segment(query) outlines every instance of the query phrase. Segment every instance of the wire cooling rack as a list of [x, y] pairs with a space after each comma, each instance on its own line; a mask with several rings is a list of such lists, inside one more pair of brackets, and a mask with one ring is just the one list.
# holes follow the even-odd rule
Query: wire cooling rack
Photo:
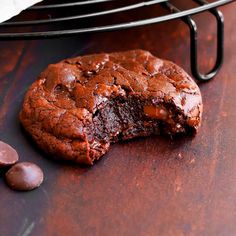
[[[34, 39], [58, 37], [76, 35], [84, 33], [101, 32], [107, 31], [120, 30], [148, 25], [180, 18], [189, 26], [190, 32], [190, 42], [191, 68], [193, 76], [200, 81], [207, 81], [211, 79], [217, 74], [221, 67], [223, 62], [224, 46], [224, 19], [223, 14], [216, 8], [232, 2], [235, 0], [221, 0], [208, 2], [205, 0], [189, 0], [187, 4], [194, 1], [195, 5], [185, 10], [181, 10], [174, 5], [171, 0], [158, 0], [132, 1], [129, 3], [119, 0], [103, 0], [69, 1], [55, 4], [50, 4], [46, 1], [42, 4], [36, 5], [28, 9], [12, 20], [0, 24], [0, 40]], [[200, 73], [198, 67], [198, 52], [197, 47], [198, 43], [197, 30], [197, 26], [195, 22], [190, 16], [204, 11], [208, 11], [217, 19], [217, 52], [216, 61], [214, 66], [209, 73], [205, 74]], [[100, 18], [104, 16], [114, 18], [116, 14], [133, 12], [142, 9], [154, 6], [158, 5], [168, 10], [167, 14], [157, 16], [143, 19], [135, 19], [119, 23], [109, 24], [109, 23], [101, 25], [97, 24]], [[77, 10], [81, 11], [82, 8], [87, 6], [90, 11], [85, 13], [78, 13]], [[93, 25], [87, 27], [87, 24], [82, 22], [84, 20], [84, 22], [92, 21]], [[117, 1], [124, 5], [116, 6]], [[109, 5], [108, 9], [105, 4]]]

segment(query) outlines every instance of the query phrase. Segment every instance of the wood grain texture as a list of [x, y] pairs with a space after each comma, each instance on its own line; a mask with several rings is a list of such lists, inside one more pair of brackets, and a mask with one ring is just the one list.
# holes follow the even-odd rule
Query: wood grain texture
[[[15, 192], [7, 188], [2, 180], [0, 183], [0, 235], [53, 235], [57, 236], [68, 235], [100, 235], [104, 236], [117, 235], [153, 236], [160, 235], [236, 235], [236, 137], [236, 92], [236, 68], [235, 64], [236, 46], [236, 17], [235, 13], [236, 3], [221, 8], [225, 15], [226, 27], [225, 58], [224, 65], [219, 75], [212, 82], [200, 84], [204, 105], [203, 124], [197, 137], [173, 140], [161, 137], [149, 137], [113, 145], [110, 151], [94, 167], [88, 168], [59, 163], [50, 160], [36, 148], [20, 127], [18, 116], [24, 94], [28, 87], [47, 64], [72, 56], [104, 51], [108, 52], [140, 48], [151, 51], [154, 55], [175, 61], [189, 72], [189, 41], [188, 28], [180, 21], [176, 21], [119, 32], [102, 33], [64, 39], [57, 39], [40, 41], [0, 42], [0, 139], [10, 144], [18, 150], [21, 160], [34, 162], [44, 169], [45, 180], [42, 186], [35, 191], [24, 193]], [[206, 13], [196, 17], [200, 31], [200, 64], [204, 71], [214, 63], [215, 21]]]

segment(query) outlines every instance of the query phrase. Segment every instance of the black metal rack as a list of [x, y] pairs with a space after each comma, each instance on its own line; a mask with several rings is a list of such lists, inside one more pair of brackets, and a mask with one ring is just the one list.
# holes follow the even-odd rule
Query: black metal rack
[[[91, 13], [71, 15], [69, 16], [41, 18], [34, 20], [30, 19], [24, 20], [12, 20], [0, 24], [0, 40], [34, 39], [59, 37], [75, 35], [84, 33], [101, 32], [126, 29], [136, 27], [158, 23], [179, 18], [185, 22], [190, 27], [190, 42], [191, 68], [193, 76], [200, 81], [208, 81], [216, 75], [222, 66], [224, 51], [224, 18], [222, 13], [218, 10], [216, 8], [234, 1], [235, 0], [216, 0], [209, 3], [205, 0], [191, 0], [198, 4], [196, 6], [186, 10], [181, 10], [171, 3], [171, 0], [147, 0], [145, 1], [139, 2], [119, 7], [115, 7], [107, 10], [95, 11]], [[191, 17], [193, 15], [204, 11], [208, 11], [217, 19], [217, 55], [215, 64], [208, 74], [204, 74], [200, 73], [198, 67], [198, 52], [197, 47], [198, 43], [197, 30], [197, 26], [195, 22]], [[89, 19], [123, 12], [134, 11], [143, 7], [149, 7], [156, 4], [158, 4], [167, 9], [169, 13], [168, 14], [141, 20], [136, 20], [127, 22], [82, 28], [81, 27], [68, 29], [68, 27], [64, 28], [65, 24], [70, 25], [71, 22], [78, 21], [82, 19]], [[121, 0], [87, 0], [85, 1], [79, 1], [56, 4], [37, 4], [20, 14], [23, 15], [30, 11], [42, 13], [43, 12], [58, 9], [70, 9], [88, 5], [91, 6], [99, 4], [103, 4], [120, 1]], [[57, 30], [52, 29], [47, 31], [40, 29], [32, 30], [32, 27], [44, 25], [51, 25], [63, 22], [61, 29]]]

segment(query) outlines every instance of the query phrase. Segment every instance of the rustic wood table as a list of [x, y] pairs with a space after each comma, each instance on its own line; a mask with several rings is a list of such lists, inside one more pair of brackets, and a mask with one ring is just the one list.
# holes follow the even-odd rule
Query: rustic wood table
[[[6, 187], [1, 172], [0, 189], [0, 235], [4, 236], [53, 235], [57, 236], [66, 235], [99, 235], [103, 236], [126, 235], [154, 235], [236, 235], [236, 62], [236, 13], [236, 2], [221, 8], [225, 16], [225, 58], [222, 70], [212, 82], [200, 84], [204, 103], [203, 123], [199, 133], [193, 138], [170, 139], [161, 137], [142, 138], [127, 142], [112, 145], [110, 152], [92, 167], [82, 167], [54, 162], [36, 148], [23, 131], [19, 123], [18, 116], [24, 94], [28, 87], [48, 64], [67, 57], [103, 51], [108, 52], [138, 48], [149, 50], [155, 55], [175, 61], [190, 73], [189, 62], [189, 30], [180, 20], [119, 32], [93, 34], [64, 39], [0, 42], [0, 139], [10, 144], [18, 150], [21, 160], [37, 163], [45, 172], [45, 181], [41, 187], [31, 192], [15, 192]], [[199, 45], [201, 70], [205, 70], [214, 64], [215, 50], [215, 20], [205, 13], [196, 17], [200, 31], [199, 38], [202, 43]]]

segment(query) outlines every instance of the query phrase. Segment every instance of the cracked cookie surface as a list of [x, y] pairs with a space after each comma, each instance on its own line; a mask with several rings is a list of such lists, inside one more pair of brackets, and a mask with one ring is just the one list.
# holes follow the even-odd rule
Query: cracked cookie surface
[[162, 133], [174, 135], [180, 133], [195, 133], [201, 124], [202, 108], [202, 99], [198, 86], [183, 69], [171, 62], [154, 57], [151, 53], [141, 50], [134, 50], [107, 54], [106, 53], [83, 56], [64, 60], [56, 64], [51, 64], [41, 73], [39, 77], [31, 86], [26, 94], [20, 114], [20, 120], [25, 129], [41, 149], [50, 154], [55, 158], [69, 160], [79, 163], [91, 164], [107, 152], [111, 143], [136, 137]]

